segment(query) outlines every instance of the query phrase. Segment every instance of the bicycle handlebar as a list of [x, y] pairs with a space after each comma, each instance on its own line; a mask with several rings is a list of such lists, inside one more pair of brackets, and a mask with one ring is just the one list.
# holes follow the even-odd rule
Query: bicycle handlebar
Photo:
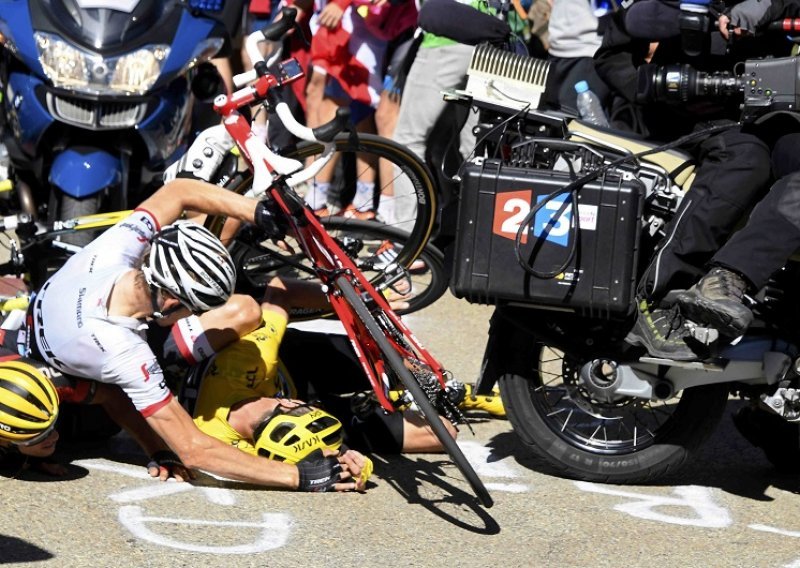
[[771, 22], [766, 27], [767, 31], [776, 32], [800, 32], [800, 18], [786, 18], [784, 19]]
[[346, 107], [341, 107], [337, 109], [336, 116], [330, 121], [316, 128], [312, 129], [312, 137], [321, 142], [332, 142], [336, 136], [346, 128], [350, 120], [350, 110]]
[[[234, 84], [241, 88], [230, 95], [221, 95], [214, 101], [216, 110], [224, 117], [225, 127], [242, 148], [254, 171], [253, 189], [247, 194], [257, 197], [262, 196], [273, 182], [271, 170], [285, 177], [286, 184], [293, 187], [317, 175], [334, 155], [334, 138], [346, 128], [350, 120], [349, 109], [339, 109], [332, 120], [316, 128], [310, 128], [297, 121], [286, 103], [278, 100], [270, 100], [270, 105], [286, 129], [300, 140], [323, 143], [323, 151], [321, 156], [304, 169], [301, 162], [276, 154], [265, 144], [248, 133], [236, 110], [244, 106], [263, 100], [269, 95], [271, 89], [302, 76], [302, 70], [291, 70], [282, 78], [271, 75], [258, 45], [261, 41], [280, 38], [294, 26], [297, 11], [293, 8], [283, 8], [280, 18], [267, 27], [249, 35], [245, 43], [250, 58], [254, 63], [254, 69], [234, 77]], [[279, 50], [271, 59], [276, 59], [281, 56]], [[286, 73], [288, 68], [281, 67], [281, 71]]]
[[[259, 46], [262, 41], [275, 41], [280, 39], [294, 27], [298, 9], [290, 7], [286, 7], [281, 10], [280, 17], [275, 20], [265, 28], [256, 31], [248, 35], [245, 41], [245, 49], [251, 62], [255, 65], [258, 63], [265, 63], [264, 57]], [[241, 87], [257, 79], [258, 72], [255, 68], [236, 75], [233, 78], [234, 86]], [[270, 62], [266, 62], [268, 66], [274, 63], [277, 59], [270, 58]]]

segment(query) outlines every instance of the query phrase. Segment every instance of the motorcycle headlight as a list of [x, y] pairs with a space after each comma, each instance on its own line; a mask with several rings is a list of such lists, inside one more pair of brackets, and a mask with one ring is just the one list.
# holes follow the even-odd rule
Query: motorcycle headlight
[[154, 84], [160, 74], [163, 63], [169, 53], [169, 48], [165, 46], [150, 46], [120, 57], [117, 61], [109, 85], [112, 89], [122, 91], [143, 94]]
[[51, 79], [55, 85], [63, 87], [78, 87], [87, 85], [89, 80], [85, 54], [54, 36], [47, 34], [36, 33], [34, 34], [41, 64], [45, 74]]
[[143, 94], [152, 87], [159, 75], [169, 52], [168, 45], [149, 45], [122, 56], [105, 58], [95, 53], [78, 49], [54, 35], [40, 32], [34, 34], [43, 70], [54, 86], [92, 94]]

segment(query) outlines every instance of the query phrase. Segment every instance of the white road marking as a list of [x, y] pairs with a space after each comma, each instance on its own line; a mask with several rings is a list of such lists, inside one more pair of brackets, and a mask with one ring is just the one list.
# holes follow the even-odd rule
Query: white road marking
[[524, 473], [512, 465], [510, 456], [501, 460], [490, 461], [492, 449], [478, 442], [470, 441], [459, 441], [458, 444], [465, 456], [473, 467], [478, 475], [484, 482], [487, 488], [496, 491], [502, 491], [514, 493], [522, 493], [531, 490], [527, 485], [520, 483], [509, 483], [487, 482], [486, 479], [493, 478], [516, 480], [524, 477]]
[[[185, 551], [218, 554], [252, 554], [280, 548], [286, 545], [292, 524], [290, 515], [279, 513], [263, 513], [261, 522], [233, 521], [213, 521], [198, 519], [155, 517], [144, 516], [141, 507], [127, 505], [120, 508], [118, 517], [121, 523], [136, 537], [158, 545]], [[205, 544], [184, 542], [159, 534], [146, 527], [147, 523], [152, 523], [197, 526], [231, 527], [236, 539], [242, 538], [243, 528], [261, 529], [260, 533], [250, 542], [231, 545], [212, 545], [205, 543], [209, 537], [206, 531], [193, 529], [190, 532], [203, 540]]]
[[[712, 491], [708, 488], [699, 486], [677, 486], [673, 488], [673, 493], [676, 497], [657, 495], [649, 495], [636, 492], [618, 490], [597, 484], [579, 481], [575, 483], [576, 487], [584, 491], [634, 499], [634, 502], [615, 505], [614, 509], [631, 515], [638, 518], [673, 524], [711, 528], [724, 528], [733, 524], [728, 510], [714, 503]], [[689, 512], [694, 512], [691, 516], [679, 516], [671, 511], [677, 507], [685, 508]], [[660, 507], [669, 507], [671, 512], [656, 511]]]
[[203, 494], [209, 502], [220, 505], [233, 505], [236, 501], [235, 493], [227, 489], [212, 487], [201, 487], [186, 483], [180, 483], [172, 479], [165, 482], [156, 481], [149, 475], [143, 467], [135, 467], [112, 464], [98, 460], [79, 460], [74, 463], [92, 469], [109, 472], [137, 479], [142, 479], [151, 483], [146, 486], [125, 490], [109, 495], [112, 500], [122, 503], [141, 501], [191, 491], [197, 491]]

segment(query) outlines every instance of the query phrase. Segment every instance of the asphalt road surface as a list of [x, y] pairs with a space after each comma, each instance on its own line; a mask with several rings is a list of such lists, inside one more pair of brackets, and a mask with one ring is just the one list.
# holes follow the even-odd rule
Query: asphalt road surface
[[[577, 567], [800, 566], [800, 500], [797, 477], [777, 474], [757, 449], [749, 445], [733, 428], [728, 413], [722, 425], [693, 462], [674, 478], [649, 486], [613, 486], [571, 481], [548, 475], [526, 457], [507, 421], [473, 416], [474, 437], [464, 430], [459, 442], [496, 500], [491, 510], [479, 506], [454, 466], [440, 455], [377, 457], [374, 483], [366, 494], [302, 494], [265, 490], [204, 477], [194, 484], [160, 483], [145, 477], [144, 457], [127, 437], [117, 435], [108, 443], [69, 452], [69, 478], [55, 481], [35, 474], [0, 481], [0, 562], [18, 566], [138, 566], [161, 567], [199, 566], [342, 567], [358, 566], [485, 567], [573, 566]], [[447, 296], [425, 311], [407, 318], [419, 337], [456, 375], [470, 382], [477, 375], [490, 311]]]

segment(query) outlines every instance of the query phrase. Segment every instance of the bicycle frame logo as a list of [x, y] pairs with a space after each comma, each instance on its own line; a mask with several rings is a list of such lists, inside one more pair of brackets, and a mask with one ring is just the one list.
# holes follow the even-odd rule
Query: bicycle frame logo
[[[529, 229], [522, 234], [521, 243], [526, 245], [529, 232], [535, 239], [543, 239], [550, 243], [565, 247], [569, 245], [570, 234], [574, 228], [573, 209], [569, 202], [569, 194], [563, 194], [551, 198], [546, 195], [536, 195], [536, 203], [546, 202], [536, 213]], [[492, 229], [493, 234], [514, 241], [525, 217], [530, 213], [534, 190], [518, 190], [495, 194], [494, 215]], [[578, 204], [581, 230], [596, 230], [598, 211], [598, 206], [586, 204]], [[561, 214], [556, 216], [560, 210]]]

